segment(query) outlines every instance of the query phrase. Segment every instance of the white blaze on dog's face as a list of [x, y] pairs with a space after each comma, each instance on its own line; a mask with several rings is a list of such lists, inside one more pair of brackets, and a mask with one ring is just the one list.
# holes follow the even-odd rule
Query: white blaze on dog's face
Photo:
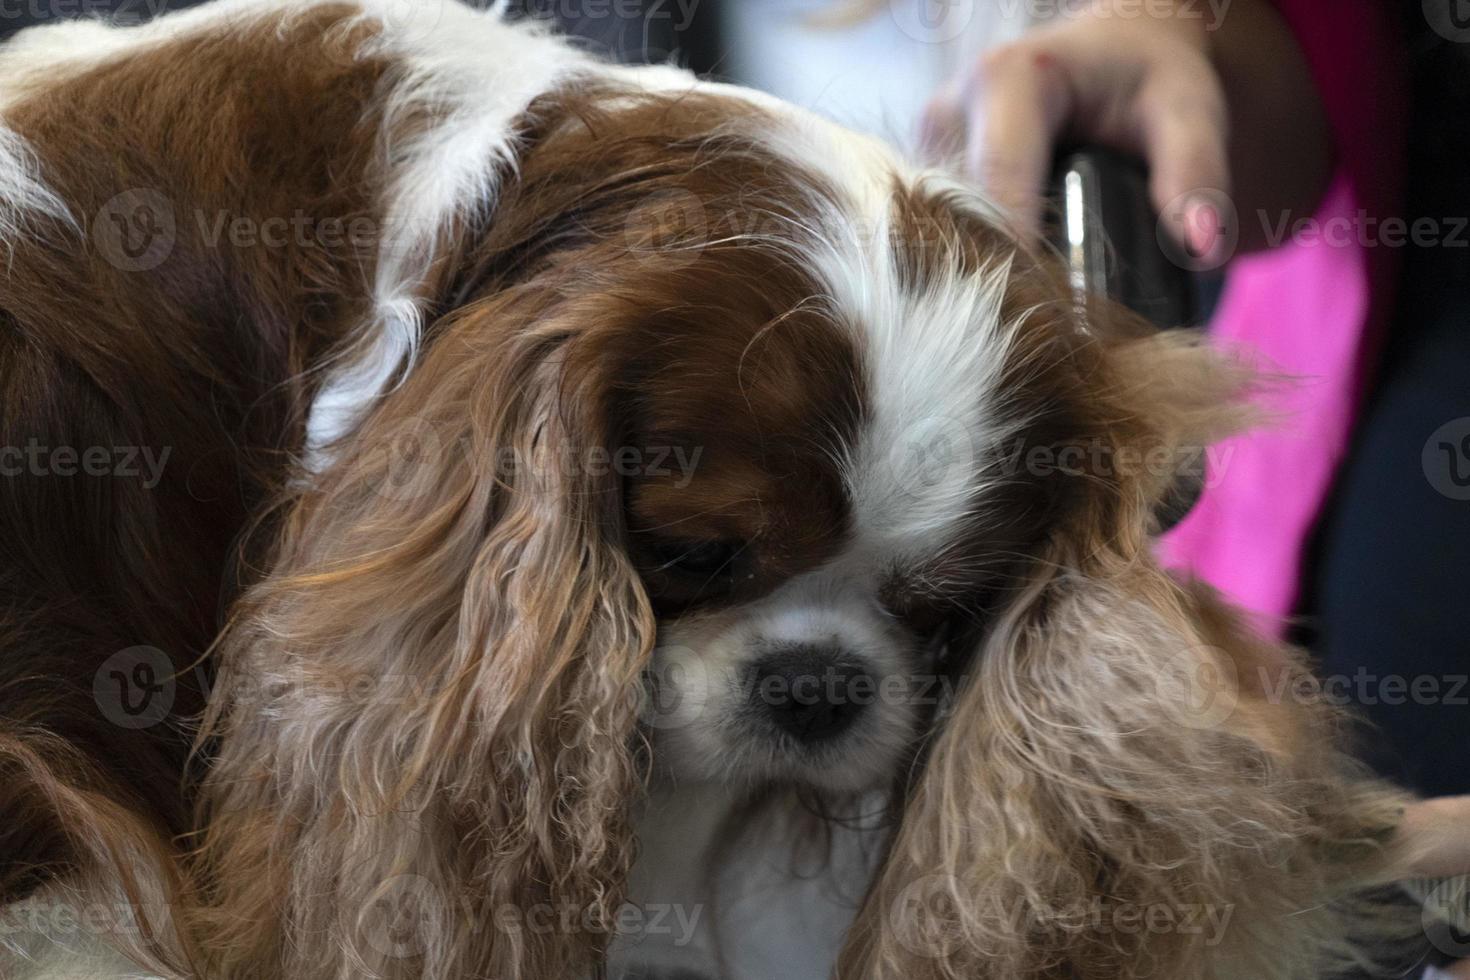
[[630, 549], [660, 620], [645, 717], [657, 769], [684, 778], [811, 785], [829, 790], [861, 790], [894, 779], [953, 682], [939, 656], [947, 633], [974, 633], [1004, 593], [1055, 503], [1053, 488], [1028, 484], [1003, 451], [1058, 409], [1027, 365], [1022, 327], [1028, 310], [1058, 298], [1018, 279], [1014, 249], [971, 198], [936, 176], [911, 174], [874, 143], [802, 119], [780, 151], [791, 159], [833, 161], [821, 174], [787, 162], [788, 183], [736, 213], [705, 206], [702, 223], [745, 222], [739, 229], [701, 228], [711, 241], [740, 239], [693, 281], [706, 322], [644, 331], [630, 419], [635, 446], [669, 450], [672, 474], [641, 473], [627, 484]]

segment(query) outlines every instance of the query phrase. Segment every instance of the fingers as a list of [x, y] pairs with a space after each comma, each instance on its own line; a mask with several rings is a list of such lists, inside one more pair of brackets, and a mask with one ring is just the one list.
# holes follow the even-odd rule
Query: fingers
[[926, 158], [937, 161], [946, 161], [957, 158], [963, 153], [967, 130], [964, 86], [951, 84], [938, 92], [926, 106], [920, 120], [919, 131], [919, 144]]
[[987, 188], [998, 204], [1014, 220], [1018, 232], [1029, 238], [1039, 234], [1044, 189], [1061, 123], [1070, 110], [1070, 100], [1059, 62], [1047, 52], [1015, 45], [998, 51], [983, 62], [979, 78], [978, 98], [972, 100], [968, 124], [969, 139], [965, 156], [966, 173]]
[[1231, 190], [1225, 100], [1213, 75], [1205, 70], [1161, 72], [1138, 102], [1143, 149], [1150, 168], [1150, 194], [1155, 208], [1188, 252], [1208, 266], [1223, 260], [1237, 229], [1229, 227], [1235, 216], [1230, 200]]
[[921, 124], [921, 144], [931, 157], [959, 157], [965, 174], [984, 186], [999, 207], [1013, 219], [1018, 234], [1035, 237], [1039, 229], [1044, 187], [1060, 125], [1070, 110], [1070, 94], [1060, 63], [1046, 51], [1023, 43], [999, 49], [987, 55], [967, 79], [941, 93], [928, 106]]
[[1152, 202], [1183, 244], [1204, 267], [1224, 261], [1236, 242], [1228, 156], [1227, 109], [1222, 85], [1202, 30], [1184, 17], [1140, 23], [1085, 16], [1050, 26], [991, 52], [930, 104], [922, 129], [925, 147], [933, 154], [959, 154], [966, 174], [982, 184], [1025, 236], [1039, 231], [1044, 187], [1060, 135], [1143, 156], [1150, 168]]

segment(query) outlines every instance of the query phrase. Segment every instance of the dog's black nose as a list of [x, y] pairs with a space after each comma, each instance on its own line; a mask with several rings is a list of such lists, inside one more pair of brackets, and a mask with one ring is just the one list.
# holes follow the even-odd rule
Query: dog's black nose
[[751, 703], [780, 729], [798, 740], [812, 742], [833, 738], [847, 730], [877, 695], [876, 686], [870, 674], [856, 661], [817, 648], [798, 647], [767, 656], [754, 665]]

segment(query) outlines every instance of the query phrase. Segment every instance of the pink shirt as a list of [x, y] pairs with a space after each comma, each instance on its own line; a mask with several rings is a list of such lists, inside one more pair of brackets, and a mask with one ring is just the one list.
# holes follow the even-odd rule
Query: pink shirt
[[[1210, 329], [1214, 341], [1272, 373], [1292, 376], [1299, 382], [1272, 394], [1265, 405], [1279, 421], [1268, 430], [1249, 433], [1211, 451], [1216, 464], [1196, 509], [1159, 543], [1164, 561], [1214, 584], [1256, 615], [1263, 631], [1279, 636], [1299, 597], [1304, 551], [1347, 450], [1356, 414], [1372, 376], [1392, 295], [1397, 248], [1386, 245], [1381, 219], [1400, 215], [1405, 99], [1397, 29], [1383, 0], [1278, 0], [1277, 5], [1296, 35], [1314, 75], [1334, 139], [1337, 167], [1312, 223], [1279, 247], [1234, 261]], [[1241, 221], [1259, 221], [1260, 216], [1241, 214]], [[1272, 228], [1282, 216], [1269, 215]]]

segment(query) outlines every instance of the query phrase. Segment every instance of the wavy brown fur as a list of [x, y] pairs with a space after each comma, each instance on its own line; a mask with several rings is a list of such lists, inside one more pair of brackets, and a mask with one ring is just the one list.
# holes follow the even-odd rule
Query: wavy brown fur
[[[664, 330], [706, 349], [767, 321], [729, 315], [762, 302], [788, 313], [814, 292], [778, 243], [697, 249], [700, 261], [666, 269], [657, 205], [662, 192], [692, 192], [711, 216], [758, 214], [799, 225], [792, 174], [723, 125], [744, 110], [715, 98], [624, 100], [615, 111], [592, 89], [538, 106], [524, 122], [524, 160], [493, 221], [469, 214], [431, 277], [435, 319], [422, 360], [315, 483], [288, 486], [320, 368], [364, 319], [363, 278], [374, 257], [353, 249], [214, 249], [183, 222], [170, 265], [144, 278], [107, 266], [80, 240], [37, 227], [7, 255], [1, 418], [8, 446], [38, 435], [57, 443], [172, 447], [175, 460], [154, 492], [116, 483], [13, 481], [3, 487], [0, 775], [16, 787], [0, 806], [5, 900], [61, 879], [142, 906], [150, 925], [126, 953], [160, 973], [232, 980], [507, 977], [560, 980], [599, 968], [600, 933], [527, 928], [506, 915], [537, 901], [610, 918], [634, 850], [627, 812], [638, 793], [638, 676], [653, 639], [653, 614], [624, 548], [622, 487], [557, 462], [626, 436], [614, 393], [636, 402], [637, 382], [617, 365], [649, 335], [649, 316], [697, 295], [712, 315]], [[1346, 914], [1330, 903], [1351, 886], [1377, 879], [1399, 798], [1360, 776], [1333, 747], [1338, 720], [1323, 706], [1266, 696], [1305, 674], [1296, 655], [1254, 641], [1207, 592], [1172, 582], [1148, 556], [1148, 530], [1167, 478], [1096, 473], [1056, 489], [1055, 522], [1026, 585], [991, 630], [908, 798], [895, 844], [840, 964], [842, 977], [1300, 978], [1340, 952]], [[318, 8], [270, 37], [203, 38], [106, 66], [11, 107], [6, 121], [35, 145], [57, 194], [87, 216], [128, 186], [169, 188], [183, 210], [252, 217], [373, 215], [384, 176], [375, 169], [383, 63], [351, 56], [348, 6]], [[1234, 426], [1240, 377], [1187, 339], [1088, 340], [1071, 329], [1065, 287], [1019, 261], [1006, 315], [1028, 308], [1015, 380], [1051, 386], [1049, 438], [1142, 447], [1198, 445]], [[234, 540], [264, 512], [276, 534], [226, 632], [200, 760], [211, 767], [197, 824], [190, 826], [184, 725], [126, 734], [99, 720], [87, 684], [109, 653], [141, 642], [163, 647], [181, 668], [208, 648], [232, 599]], [[1228, 942], [1095, 930], [1085, 917], [1094, 897], [1148, 907], [1205, 904], [1235, 909]], [[1211, 726], [1179, 712], [1204, 666], [1238, 682], [1234, 710]], [[1011, 247], [993, 231], [975, 231], [968, 260]], [[916, 880], [939, 900], [891, 914]], [[186, 674], [177, 710], [196, 711], [202, 692]], [[174, 839], [198, 827], [189, 862]], [[913, 265], [954, 259], [921, 247]]]
[[[325, 482], [298, 503], [272, 577], [252, 592], [221, 653], [222, 678], [210, 725], [221, 745], [211, 778], [205, 852], [221, 913], [212, 934], [222, 976], [558, 976], [592, 958], [572, 937], [497, 931], [505, 911], [536, 902], [592, 904], [592, 915], [611, 913], [619, 896], [610, 888], [632, 860], [624, 808], [638, 786], [629, 750], [638, 706], [639, 674], [652, 640], [652, 619], [633, 572], [611, 534], [619, 499], [615, 489], [546, 471], [496, 469], [496, 453], [512, 447], [521, 459], [554, 459], [595, 429], [553, 365], [564, 329], [552, 319], [531, 325], [512, 298], [460, 315], [396, 398], [423, 407], [412, 432], [439, 458], [395, 475], [395, 441], [405, 437], [397, 417], [379, 417]], [[381, 948], [379, 900], [409, 874], [413, 887], [428, 890], [407, 960]], [[493, 318], [526, 323], [526, 329], [483, 334]], [[367, 681], [368, 697], [344, 696]]]
[[[867, 898], [839, 967], [838, 976], [1100, 980], [1153, 977], [1175, 980], [1308, 980], [1363, 955], [1344, 938], [1363, 927], [1403, 930], [1350, 893], [1383, 876], [1394, 859], [1388, 842], [1405, 802], [1401, 794], [1368, 778], [1342, 751], [1342, 717], [1310, 696], [1310, 673], [1297, 652], [1259, 640], [1208, 588], [1178, 582], [1155, 565], [1147, 532], [1163, 487], [1152, 480], [1099, 475], [1073, 521], [1057, 528], [1022, 597], [1005, 612], [978, 652], [970, 677], [927, 762], [879, 880]], [[1078, 350], [1086, 409], [1113, 447], [1204, 446], [1235, 424], [1244, 376], [1188, 337], [1161, 336], [1135, 340], [1099, 340]], [[1231, 916], [1221, 936], [1183, 929], [1185, 915]], [[1154, 915], [1177, 928], [1132, 927], [1114, 915]]]
[[[786, 206], [791, 184], [779, 162], [724, 129], [740, 112], [699, 97], [622, 99], [615, 115], [585, 91], [534, 107], [522, 160], [492, 225], [466, 244], [461, 292], [476, 297], [432, 324], [433, 343], [404, 382], [380, 405], [319, 482], [282, 502], [286, 523], [269, 576], [246, 595], [220, 648], [221, 673], [205, 728], [219, 748], [206, 784], [200, 864], [211, 901], [200, 922], [220, 977], [563, 977], [597, 969], [607, 933], [584, 924], [613, 922], [634, 850], [629, 814], [642, 789], [637, 757], [641, 678], [654, 638], [653, 612], [626, 549], [623, 482], [582, 465], [589, 451], [633, 443], [647, 336], [662, 317], [673, 341], [708, 334], [693, 350], [743, 350], [764, 320], [746, 317], [749, 284], [758, 279], [773, 310], [787, 310], [811, 292], [776, 256], [739, 246], [699, 244], [675, 269], [637, 259], [661, 248], [668, 194], [694, 195], [711, 210]], [[410, 948], [383, 943], [386, 907], [406, 893], [414, 906]], [[577, 910], [572, 929], [523, 927], [517, 916], [535, 906]]]

